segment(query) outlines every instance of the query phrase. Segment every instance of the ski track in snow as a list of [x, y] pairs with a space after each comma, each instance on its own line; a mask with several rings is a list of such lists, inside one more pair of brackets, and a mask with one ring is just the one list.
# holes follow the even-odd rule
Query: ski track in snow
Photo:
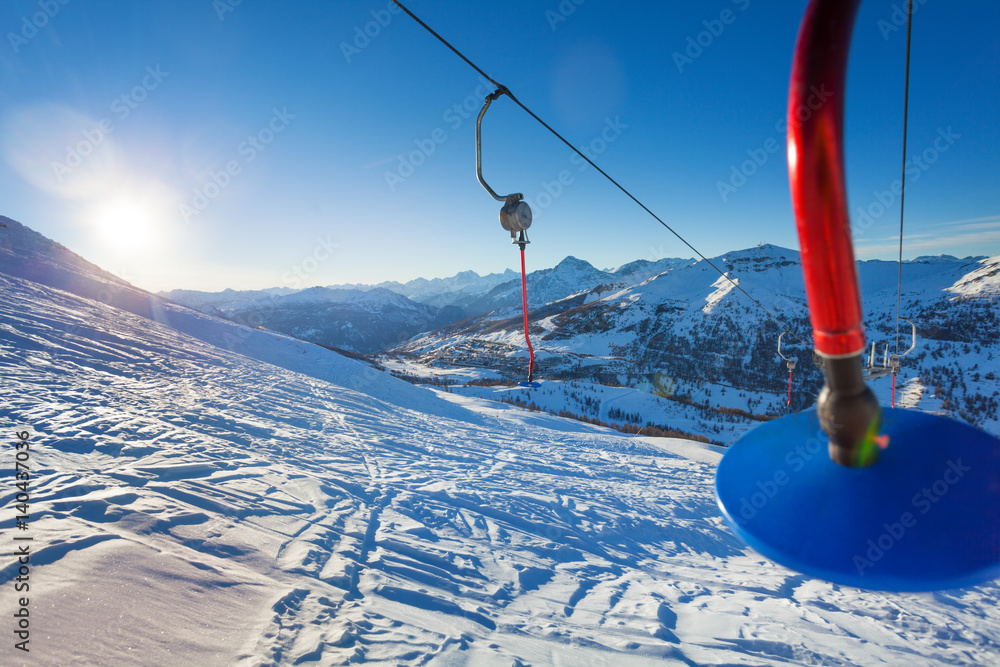
[[[859, 591], [812, 580], [766, 561], [742, 545], [721, 522], [712, 489], [717, 450], [691, 442], [627, 437], [595, 427], [469, 397], [447, 396], [454, 406], [417, 387], [398, 388], [413, 406], [434, 405], [433, 414], [379, 400], [379, 378], [363, 394], [320, 376], [259, 361], [252, 346], [234, 352], [138, 316], [24, 280], [0, 276], [0, 366], [4, 377], [0, 406], [8, 432], [27, 427], [32, 432], [32, 661], [25, 661], [9, 637], [0, 644], [0, 664], [387, 664], [788, 665], [987, 665], [1000, 663], [1000, 589], [996, 584], [926, 595], [892, 595]], [[6, 550], [0, 566], [0, 610], [14, 609], [16, 562]], [[316, 348], [344, 378], [362, 373], [365, 367]], [[3, 485], [4, 508], [13, 504], [13, 485]], [[14, 512], [6, 512], [0, 525], [9, 536]], [[275, 347], [297, 344], [274, 336]]]

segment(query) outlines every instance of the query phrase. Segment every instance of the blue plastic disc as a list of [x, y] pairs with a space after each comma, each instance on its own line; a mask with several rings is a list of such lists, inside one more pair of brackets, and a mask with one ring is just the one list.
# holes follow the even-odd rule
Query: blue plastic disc
[[884, 591], [928, 591], [970, 586], [1000, 576], [1000, 440], [980, 430], [943, 417], [912, 410], [883, 408], [882, 433], [889, 438], [875, 465], [860, 469], [844, 468], [829, 459], [827, 437], [820, 428], [815, 409], [760, 425], [730, 447], [717, 468], [716, 485], [718, 503], [726, 520], [739, 537], [761, 554], [794, 570], [835, 583]]
[[540, 383], [532, 381], [523, 381], [518, 383], [518, 386], [522, 387], [533, 388], [537, 388], [541, 386]]

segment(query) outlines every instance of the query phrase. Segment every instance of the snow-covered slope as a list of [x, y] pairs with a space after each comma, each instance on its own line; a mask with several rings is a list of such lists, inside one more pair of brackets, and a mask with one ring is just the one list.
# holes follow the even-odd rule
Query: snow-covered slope
[[979, 261], [980, 267], [963, 276], [955, 284], [948, 288], [949, 291], [965, 297], [994, 298], [1000, 297], [1000, 256], [991, 258], [985, 258]]
[[[30, 536], [30, 655], [0, 641], [0, 663], [5, 665], [66, 664], [412, 664], [775, 665], [996, 664], [1000, 658], [1000, 587], [994, 584], [930, 595], [873, 594], [817, 582], [774, 565], [747, 550], [726, 530], [716, 509], [711, 486], [718, 450], [680, 440], [629, 438], [596, 427], [448, 394], [449, 402], [323, 349], [160, 303], [157, 319], [65, 290], [19, 277], [18, 241], [1, 235], [0, 276], [0, 415], [7, 433], [26, 432], [30, 443], [30, 513], [22, 536]], [[129, 289], [51, 246], [35, 258], [65, 258], [62, 275], [104, 282], [112, 296]], [[19, 567], [12, 556], [0, 565], [0, 608], [10, 623], [19, 596], [10, 582]], [[14, 505], [15, 489], [8, 485], [1, 495], [5, 508]], [[7, 536], [15, 524], [12, 510], [0, 521]]]
[[[106, 314], [122, 311], [142, 318], [150, 326], [161, 326], [180, 331], [210, 345], [256, 360], [320, 379], [339, 382], [363, 392], [371, 386], [371, 377], [382, 376], [368, 366], [317, 346], [280, 334], [219, 319], [176, 304], [139, 289], [87, 262], [58, 244], [8, 218], [0, 218], [7, 227], [0, 227], [0, 273], [9, 279], [26, 278], [29, 284], [35, 283], [69, 293], [110, 307]], [[387, 383], [379, 383], [380, 389], [393, 404], [417, 408], [437, 414], [454, 416], [459, 412], [446, 402], [435, 400], [428, 402], [427, 395], [404, 382], [393, 379]], [[96, 321], [79, 324], [84, 331], [100, 331], [103, 325], [100, 316]]]
[[627, 279], [632, 283], [638, 283], [670, 270], [694, 263], [693, 259], [665, 258], [653, 261], [642, 259], [633, 261], [614, 269], [606, 269], [606, 273], [612, 274], [619, 279]]

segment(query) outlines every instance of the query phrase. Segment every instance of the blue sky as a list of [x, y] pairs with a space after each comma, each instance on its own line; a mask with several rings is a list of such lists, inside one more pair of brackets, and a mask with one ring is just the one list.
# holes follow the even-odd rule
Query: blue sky
[[[517, 266], [517, 253], [496, 218], [500, 207], [478, 186], [474, 170], [474, 119], [489, 87], [464, 63], [386, 0], [349, 2], [6, 0], [0, 10], [0, 211], [56, 240], [110, 271], [148, 289], [241, 289], [439, 277], [470, 269], [485, 274]], [[613, 2], [606, 0], [515, 0], [488, 3], [408, 1], [408, 6], [639, 197], [708, 257], [765, 242], [797, 248], [789, 194], [783, 130], [790, 60], [805, 1]], [[1000, 254], [1000, 36], [1000, 4], [918, 0], [913, 32], [909, 151], [914, 160], [908, 169], [905, 254]], [[572, 254], [605, 269], [639, 258], [692, 255], [674, 237], [507, 99], [495, 101], [484, 122], [484, 175], [498, 192], [523, 191], [534, 209], [528, 268], [545, 268]], [[899, 25], [903, 0], [867, 0], [859, 12], [852, 50], [846, 122], [849, 196], [859, 257], [895, 258], [900, 207], [891, 185], [900, 178], [905, 30]]]

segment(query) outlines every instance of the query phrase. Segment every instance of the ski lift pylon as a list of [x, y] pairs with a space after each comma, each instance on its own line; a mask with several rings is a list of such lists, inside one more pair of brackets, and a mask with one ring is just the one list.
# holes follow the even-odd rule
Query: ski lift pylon
[[[796, 43], [789, 98], [789, 171], [816, 353], [822, 358], [826, 382], [814, 409], [774, 420], [751, 430], [729, 448], [717, 468], [716, 491], [721, 512], [735, 533], [758, 552], [793, 569], [831, 582], [876, 590], [927, 591], [970, 586], [1000, 576], [1000, 440], [980, 430], [938, 415], [912, 410], [881, 407], [864, 381], [862, 357], [866, 347], [847, 205], [843, 160], [843, 118], [845, 79], [850, 39], [860, 0], [810, 0]], [[831, 91], [832, 98], [818, 109], [808, 105], [808, 96], [816, 89]], [[807, 119], [797, 112], [810, 109]]]

